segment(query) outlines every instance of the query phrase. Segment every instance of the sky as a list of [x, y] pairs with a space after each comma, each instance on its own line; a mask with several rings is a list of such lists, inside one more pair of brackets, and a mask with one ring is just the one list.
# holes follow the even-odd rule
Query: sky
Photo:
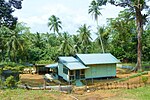
[[[92, 0], [23, 0], [22, 5], [22, 9], [18, 10], [17, 9], [14, 13], [13, 12], [14, 16], [18, 17], [18, 21], [26, 23], [27, 26], [30, 27], [30, 30], [32, 33], [39, 32], [41, 33], [50, 32], [50, 31], [47, 25], [48, 21], [48, 18], [52, 15], [56, 15], [54, 16], [59, 17], [62, 23], [62, 28], [64, 29], [60, 31], [63, 32], [67, 32], [70, 34], [74, 34], [78, 33], [76, 32], [81, 25], [86, 24], [92, 28], [90, 28], [93, 33], [96, 29], [96, 23], [91, 14], [88, 14], [88, 12], [89, 6]], [[106, 24], [106, 19], [109, 18], [114, 18], [118, 16], [119, 11], [123, 10], [123, 8], [113, 6], [109, 4], [107, 6], [103, 6], [100, 8], [104, 8], [101, 11], [102, 16], [99, 16], [99, 25], [101, 26]]]

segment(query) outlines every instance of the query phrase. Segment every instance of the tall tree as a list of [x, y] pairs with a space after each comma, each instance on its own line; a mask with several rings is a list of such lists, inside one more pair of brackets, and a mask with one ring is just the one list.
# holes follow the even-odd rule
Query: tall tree
[[12, 29], [14, 29], [17, 22], [17, 17], [15, 17], [11, 14], [16, 10], [13, 8], [20, 9], [22, 8], [21, 3], [22, 5], [22, 0], [0, 0], [0, 27], [3, 25], [8, 27]]
[[73, 42], [74, 54], [82, 52], [81, 51], [81, 43], [79, 35], [73, 35], [72, 40], [73, 38]]
[[63, 55], [68, 56], [66, 55], [71, 55], [73, 52], [73, 50], [70, 39], [70, 35], [66, 32], [64, 32], [62, 36], [62, 43], [60, 47], [60, 51], [61, 50]]
[[141, 41], [142, 37], [143, 29], [144, 20], [142, 20], [148, 16], [148, 15], [140, 13], [145, 9], [148, 9], [148, 13], [150, 10], [149, 6], [146, 5], [147, 2], [149, 2], [149, 0], [116, 0], [118, 1], [114, 0], [96, 0], [99, 2], [99, 6], [105, 5], [109, 3], [110, 3], [116, 6], [125, 7], [123, 8], [127, 7], [131, 9], [135, 14], [136, 19], [137, 33], [138, 46], [137, 47], [137, 64], [135, 68], [135, 71], [140, 70], [142, 70], [141, 64], [141, 60], [142, 50], [141, 52], [142, 45]]
[[90, 26], [86, 26], [86, 24], [82, 25], [81, 27], [78, 27], [80, 28], [76, 31], [80, 33], [80, 38], [82, 42], [81, 41], [82, 48], [83, 46], [82, 51], [84, 53], [88, 53], [88, 49], [90, 45], [91, 41], [91, 39], [92, 39], [90, 35], [91, 35], [90, 31], [89, 27], [90, 29]]
[[[109, 33], [106, 31], [106, 28], [103, 26], [98, 27], [98, 32], [96, 34], [98, 36], [96, 39], [96, 42], [103, 47], [100, 47], [100, 50], [102, 50], [103, 54], [105, 50], [103, 49], [106, 48], [107, 45], [107, 42], [108, 42], [108, 38], [110, 38], [108, 37], [109, 36]], [[101, 38], [98, 37], [101, 36]], [[102, 41], [103, 41], [103, 44], [102, 44]], [[102, 45], [103, 45], [103, 46]]]
[[116, 18], [111, 18], [107, 20], [108, 24], [107, 22], [108, 28], [107, 28], [109, 35], [110, 33], [109, 47], [107, 48], [111, 50], [109, 51], [116, 56], [121, 60], [125, 62], [136, 62], [136, 53], [134, 53], [138, 50], [136, 48], [137, 42], [135, 22], [133, 19], [134, 18], [133, 13], [128, 9], [123, 10], [125, 11], [120, 11], [120, 12]]
[[[98, 16], [102, 14], [101, 13], [100, 10], [103, 8], [100, 8], [98, 2], [97, 2], [94, 0], [93, 0], [90, 5], [89, 8], [89, 12], [88, 13], [93, 15], [91, 16], [94, 16], [95, 21], [96, 19], [97, 25], [97, 29], [98, 27]], [[104, 54], [104, 50], [103, 43], [101, 37], [101, 33], [99, 33], [98, 36], [101, 44], [100, 44], [103, 52]]]
[[54, 15], [53, 15], [47, 20], [49, 20], [48, 25], [49, 28], [50, 26], [50, 32], [52, 29], [55, 34], [55, 32], [60, 36], [62, 35], [59, 33], [59, 29], [62, 29], [61, 23], [62, 25], [62, 23], [59, 18]]
[[0, 60], [4, 61], [5, 59], [5, 54], [7, 49], [6, 42], [7, 44], [7, 39], [9, 35], [11, 32], [11, 31], [8, 27], [4, 26], [1, 26], [0, 29], [0, 47], [1, 57], [2, 59]]

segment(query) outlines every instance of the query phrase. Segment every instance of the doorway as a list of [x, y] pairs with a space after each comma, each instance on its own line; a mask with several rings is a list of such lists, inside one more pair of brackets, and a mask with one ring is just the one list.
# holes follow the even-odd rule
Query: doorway
[[75, 74], [76, 78], [76, 79], [80, 79], [80, 70], [76, 70]]

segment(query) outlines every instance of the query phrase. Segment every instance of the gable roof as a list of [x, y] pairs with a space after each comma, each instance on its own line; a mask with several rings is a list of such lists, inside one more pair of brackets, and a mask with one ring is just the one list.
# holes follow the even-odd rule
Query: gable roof
[[76, 54], [77, 59], [81, 60], [85, 65], [98, 64], [111, 64], [121, 62], [111, 54], [110, 53], [106, 53], [102, 54], [98, 53], [99, 54]]
[[71, 70], [85, 69], [90, 68], [83, 65], [83, 64], [79, 62], [76, 58], [72, 57], [59, 57], [60, 62], [65, 65], [65, 66]]
[[87, 67], [81, 63], [79, 62], [73, 62], [71, 63], [63, 63], [65, 66], [71, 70], [86, 69], [90, 67]]

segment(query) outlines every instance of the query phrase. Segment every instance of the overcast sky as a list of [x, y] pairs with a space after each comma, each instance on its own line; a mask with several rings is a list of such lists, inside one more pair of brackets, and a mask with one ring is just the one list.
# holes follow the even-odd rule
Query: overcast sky
[[[22, 9], [20, 10], [16, 10], [14, 13], [14, 15], [18, 17], [19, 22], [24, 22], [31, 28], [31, 32], [35, 33], [36, 32], [50, 32], [48, 26], [47, 27], [48, 19], [51, 15], [56, 15], [54, 16], [59, 17], [62, 22], [62, 26], [63, 28], [62, 32], [65, 31], [69, 32], [71, 34], [75, 34], [77, 30], [81, 25], [86, 24], [90, 26], [91, 26], [91, 30], [95, 30], [96, 23], [95, 22], [91, 15], [89, 14], [88, 13], [89, 6], [91, 2], [91, 0], [23, 0]], [[116, 18], [120, 10], [123, 10], [123, 8], [116, 7], [111, 5], [106, 5], [108, 6], [102, 6], [103, 10], [101, 10], [102, 16], [99, 17], [99, 24], [102, 25], [106, 24], [106, 18]]]

